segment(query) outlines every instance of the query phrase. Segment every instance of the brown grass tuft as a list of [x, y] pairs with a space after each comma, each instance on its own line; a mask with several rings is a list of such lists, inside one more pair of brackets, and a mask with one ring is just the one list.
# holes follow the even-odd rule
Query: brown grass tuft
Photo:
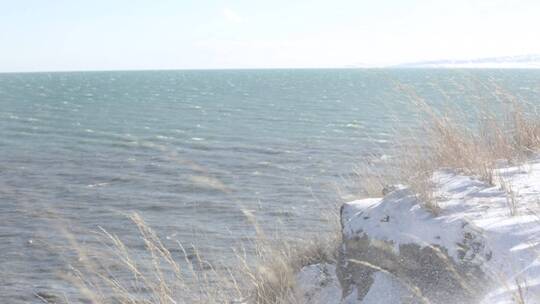
[[[156, 304], [202, 303], [299, 304], [303, 303], [295, 291], [296, 273], [304, 266], [321, 262], [334, 262], [336, 258], [336, 249], [339, 242], [339, 230], [316, 239], [306, 240], [285, 240], [279, 237], [270, 238], [262, 234], [261, 228], [257, 228], [259, 234], [253, 244], [245, 244], [232, 250], [236, 259], [230, 263], [211, 263], [205, 260], [194, 247], [186, 248], [177, 242], [178, 249], [183, 253], [183, 259], [176, 258], [155, 233], [138, 214], [128, 216], [137, 227], [145, 247], [145, 255], [134, 255], [119, 237], [101, 228], [97, 235], [101, 245], [99, 252], [77, 243], [70, 237], [72, 245], [76, 250], [77, 260], [69, 274], [65, 275], [66, 280], [76, 286], [79, 291], [80, 299], [93, 304], [119, 303], [124, 304]], [[254, 255], [247, 255], [247, 247], [256, 249]]]
[[[493, 89], [498, 96], [499, 102], [495, 104], [480, 103], [472, 105], [466, 110], [443, 106], [437, 109], [418, 96], [412, 88], [402, 85], [398, 85], [399, 90], [410, 97], [422, 121], [422, 128], [416, 131], [402, 130], [396, 134], [397, 139], [395, 146], [394, 157], [381, 168], [375, 176], [367, 171], [360, 173], [361, 179], [366, 181], [377, 180], [380, 185], [403, 183], [411, 187], [428, 209], [436, 213], [439, 208], [433, 193], [432, 177], [435, 170], [450, 169], [463, 174], [474, 176], [492, 185], [496, 182], [494, 172], [498, 164], [521, 163], [540, 150], [540, 117], [536, 112], [530, 110], [531, 106], [520, 102], [497, 86]], [[364, 188], [374, 189], [370, 181]], [[472, 122], [464, 118], [474, 117]]]

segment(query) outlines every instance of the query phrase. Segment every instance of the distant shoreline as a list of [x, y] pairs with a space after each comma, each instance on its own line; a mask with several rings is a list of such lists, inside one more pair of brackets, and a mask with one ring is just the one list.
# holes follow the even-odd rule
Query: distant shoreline
[[40, 71], [14, 71], [0, 72], [0, 75], [31, 74], [35, 74], [86, 73], [112, 73], [135, 72], [203, 72], [226, 71], [285, 71], [296, 70], [300, 71], [305, 70], [540, 70], [540, 65], [534, 67], [498, 66], [419, 66], [397, 65], [395, 66], [373, 67], [322, 67], [308, 68], [304, 67], [298, 68], [293, 67], [289, 68], [226, 68], [220, 69], [216, 68], [200, 69], [145, 69], [93, 70], [62, 70]]

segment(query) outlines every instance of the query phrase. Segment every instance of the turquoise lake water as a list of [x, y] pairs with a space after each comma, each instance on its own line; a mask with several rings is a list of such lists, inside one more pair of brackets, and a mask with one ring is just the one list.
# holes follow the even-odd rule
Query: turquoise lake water
[[494, 83], [520, 99], [535, 103], [540, 95], [540, 70], [342, 70], [257, 70], [189, 71], [99, 72], [0, 74], [0, 303], [42, 303], [33, 295], [38, 292], [69, 295], [74, 292], [57, 274], [66, 270], [70, 256], [62, 231], [67, 230], [83, 243], [94, 243], [93, 233], [100, 226], [122, 237], [135, 252], [144, 248], [126, 214], [136, 211], [167, 241], [178, 240], [185, 244], [197, 244], [206, 259], [212, 261], [239, 240], [253, 236], [255, 231], [243, 211], [253, 212], [261, 226], [270, 229], [277, 225], [293, 233], [300, 230], [314, 234], [325, 228], [320, 219], [320, 212], [356, 194], [354, 184], [342, 187], [354, 174], [354, 165], [367, 156], [384, 157], [396, 128], [419, 126], [413, 103], [397, 86], [404, 83], [434, 106], [450, 102], [464, 105], [492, 95]]

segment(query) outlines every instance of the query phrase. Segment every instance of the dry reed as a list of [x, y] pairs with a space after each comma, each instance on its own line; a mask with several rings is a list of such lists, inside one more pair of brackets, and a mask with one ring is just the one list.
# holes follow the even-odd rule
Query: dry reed
[[[373, 187], [375, 181], [379, 188], [396, 183], [401, 183], [410, 187], [424, 203], [426, 208], [436, 213], [439, 209], [436, 199], [433, 194], [433, 173], [438, 170], [449, 169], [468, 175], [474, 176], [492, 185], [496, 183], [494, 171], [499, 164], [522, 163], [540, 150], [540, 117], [530, 106], [522, 102], [493, 83], [493, 89], [498, 99], [498, 103], [489, 105], [485, 103], [471, 104], [468, 112], [445, 105], [436, 108], [428, 103], [410, 87], [398, 83], [398, 90], [410, 98], [422, 122], [420, 130], [412, 131], [406, 129], [396, 133], [396, 139], [392, 158], [383, 164], [378, 164], [377, 173], [373, 174], [368, 165], [361, 165], [360, 182], [367, 181], [362, 187], [366, 193], [372, 194], [377, 187]], [[473, 122], [467, 121], [465, 117], [472, 118]]]
[[[257, 236], [254, 242], [231, 249], [232, 263], [218, 262], [212, 263], [204, 259], [194, 247], [186, 248], [178, 241], [176, 245], [182, 253], [183, 259], [176, 258], [153, 230], [144, 221], [137, 213], [128, 216], [137, 228], [145, 248], [144, 255], [134, 255], [119, 237], [101, 228], [96, 235], [100, 243], [99, 250], [92, 249], [76, 242], [72, 235], [68, 235], [72, 248], [76, 250], [77, 258], [73, 263], [69, 274], [64, 274], [64, 279], [77, 287], [81, 301], [96, 304], [121, 303], [141, 304], [218, 303], [239, 303], [268, 304], [272, 303], [301, 304], [303, 300], [295, 290], [296, 273], [304, 266], [321, 262], [335, 262], [336, 247], [339, 242], [338, 228], [334, 229], [334, 233], [325, 235], [317, 239], [287, 241], [280, 237], [267, 237], [257, 225]], [[248, 247], [254, 250], [254, 254], [247, 255]]]

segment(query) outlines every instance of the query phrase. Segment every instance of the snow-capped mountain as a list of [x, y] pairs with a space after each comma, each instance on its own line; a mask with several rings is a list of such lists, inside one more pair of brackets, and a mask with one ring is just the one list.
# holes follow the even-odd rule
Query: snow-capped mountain
[[530, 54], [532, 55], [509, 56], [484, 58], [465, 60], [445, 60], [427, 61], [407, 63], [392, 66], [392, 67], [407, 68], [540, 68], [540, 54]]

